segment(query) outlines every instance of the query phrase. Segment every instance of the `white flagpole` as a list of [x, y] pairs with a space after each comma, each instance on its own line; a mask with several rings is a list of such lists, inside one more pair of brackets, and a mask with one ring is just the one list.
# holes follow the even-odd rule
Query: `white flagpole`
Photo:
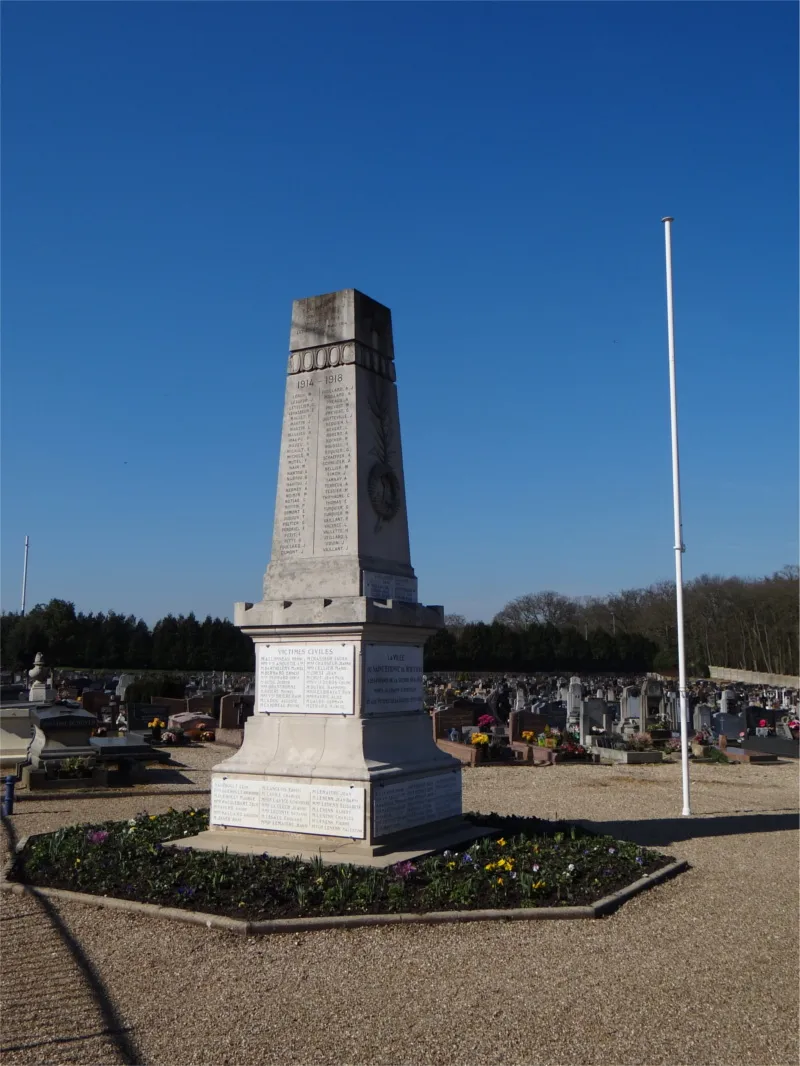
[[676, 597], [681, 747], [683, 816], [691, 816], [690, 801], [688, 749], [688, 716], [684, 635], [682, 554], [685, 550], [682, 537], [677, 412], [672, 271], [671, 217], [666, 217], [661, 220], [665, 225], [667, 317], [668, 334], [673, 491], [675, 568], [676, 574]]
[[26, 607], [27, 578], [29, 545], [29, 538], [26, 534], [24, 544], [24, 555], [23, 576], [22, 587], [21, 610], [21, 615], [24, 616]]

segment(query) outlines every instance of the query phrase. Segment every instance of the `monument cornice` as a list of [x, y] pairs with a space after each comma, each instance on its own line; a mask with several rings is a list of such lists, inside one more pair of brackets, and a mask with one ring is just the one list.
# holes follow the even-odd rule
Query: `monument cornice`
[[290, 351], [287, 368], [288, 375], [308, 373], [318, 370], [333, 369], [343, 366], [353, 365], [360, 366], [392, 381], [396, 381], [396, 374], [394, 362], [373, 348], [355, 340], [338, 343], [321, 345]]

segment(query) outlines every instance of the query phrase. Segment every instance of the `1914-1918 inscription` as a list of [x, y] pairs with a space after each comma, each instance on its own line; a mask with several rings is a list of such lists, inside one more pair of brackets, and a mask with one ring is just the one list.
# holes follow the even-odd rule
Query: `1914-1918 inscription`
[[368, 571], [363, 571], [362, 583], [364, 597], [386, 600], [397, 600], [403, 602], [416, 603], [418, 595], [417, 578], [406, 578], [390, 574], [385, 574]]
[[212, 780], [211, 823], [217, 825], [363, 839], [365, 833], [365, 788], [356, 786], [336, 786], [274, 781], [251, 781], [240, 778], [216, 777]]
[[354, 673], [355, 645], [329, 643], [325, 644], [257, 644], [256, 693], [255, 709], [257, 713], [280, 714], [284, 713], [307, 714], [354, 714]]
[[345, 554], [353, 550], [355, 531], [355, 388], [354, 367], [344, 367], [332, 372], [319, 371], [288, 379], [281, 449], [279, 488], [273, 557], [282, 558]]

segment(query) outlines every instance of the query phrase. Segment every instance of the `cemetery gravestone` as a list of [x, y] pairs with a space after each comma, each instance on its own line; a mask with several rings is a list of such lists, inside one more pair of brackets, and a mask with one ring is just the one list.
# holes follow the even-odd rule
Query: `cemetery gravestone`
[[148, 732], [150, 721], [157, 720], [163, 721], [166, 725], [170, 711], [169, 707], [156, 704], [140, 703], [127, 703], [126, 708], [126, 724], [129, 732]]
[[693, 724], [694, 730], [699, 733], [706, 730], [711, 731], [713, 710], [710, 706], [703, 704], [698, 704], [695, 708], [693, 714]]
[[124, 703], [128, 687], [134, 683], [136, 679], [136, 675], [129, 673], [124, 673], [120, 675], [116, 688], [116, 694]]
[[721, 711], [712, 716], [711, 731], [716, 736], [724, 736], [729, 739], [737, 739], [740, 732], [745, 729], [745, 719], [743, 715], [732, 714]]
[[720, 711], [727, 714], [731, 714], [736, 712], [737, 702], [736, 694], [732, 691], [727, 689], [722, 692], [720, 700]]
[[641, 704], [640, 689], [636, 686], [625, 686], [622, 691], [620, 702], [620, 715], [622, 720], [629, 718], [640, 718], [640, 708]]
[[567, 698], [567, 726], [578, 726], [580, 721], [581, 709], [583, 697], [583, 686], [578, 678], [573, 677], [570, 681]]
[[[759, 735], [756, 731], [760, 728], [766, 728], [768, 734], [770, 730], [774, 730], [777, 716], [774, 710], [756, 706], [749, 706], [745, 711], [743, 716], [747, 724], [741, 727], [747, 730], [750, 735]], [[763, 721], [767, 724], [763, 727], [759, 724]]]
[[608, 711], [605, 700], [597, 698], [591, 698], [581, 702], [580, 723], [579, 735], [582, 744], [588, 744], [592, 728], [604, 728], [604, 717]]
[[410, 555], [390, 310], [353, 289], [294, 302], [272, 549], [261, 602], [236, 604], [235, 623], [254, 640], [256, 656], [255, 706], [238, 753], [213, 768], [210, 830], [183, 843], [196, 847], [321, 857], [388, 866], [396, 848], [417, 855], [476, 836], [461, 816], [461, 762], [437, 748], [423, 703], [422, 662], [424, 640], [443, 625], [443, 608], [420, 605]]
[[665, 715], [665, 708], [664, 691], [662, 683], [655, 679], [647, 678], [642, 685], [640, 697], [640, 716], [642, 723], [642, 728], [645, 729], [652, 722], [663, 719]]
[[29, 765], [23, 766], [22, 781], [23, 787], [34, 788], [41, 784], [48, 776], [48, 764], [52, 770], [68, 759], [78, 759], [89, 760], [94, 754], [90, 742], [91, 734], [97, 722], [95, 717], [79, 707], [58, 706], [54, 707], [34, 707], [31, 712], [31, 719], [34, 729], [34, 734], [28, 750]]
[[244, 727], [244, 722], [252, 715], [254, 708], [254, 696], [241, 693], [231, 693], [222, 697], [220, 704], [220, 712], [219, 723], [220, 729], [240, 729]]

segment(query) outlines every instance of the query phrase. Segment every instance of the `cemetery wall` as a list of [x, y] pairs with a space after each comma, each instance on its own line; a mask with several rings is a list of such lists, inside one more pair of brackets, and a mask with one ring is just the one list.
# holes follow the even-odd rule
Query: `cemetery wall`
[[800, 678], [795, 676], [709, 666], [709, 675], [712, 680], [734, 682], [757, 685], [761, 684], [780, 687], [793, 688], [800, 688]]

